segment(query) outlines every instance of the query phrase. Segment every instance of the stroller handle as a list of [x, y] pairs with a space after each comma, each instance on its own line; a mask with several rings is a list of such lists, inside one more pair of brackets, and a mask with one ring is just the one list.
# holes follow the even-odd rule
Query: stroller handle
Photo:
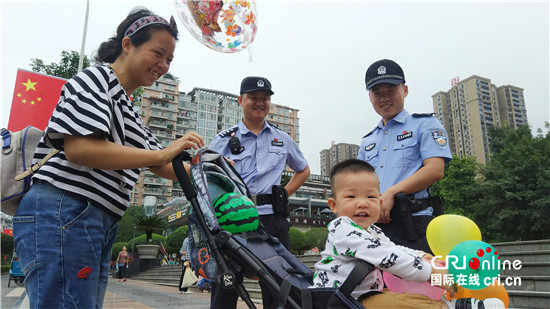
[[[250, 308], [256, 308], [250, 298], [247, 291], [242, 285], [241, 280], [237, 278], [236, 274], [230, 270], [224, 257], [216, 241], [215, 237], [210, 231], [203, 217], [199, 215], [197, 217], [199, 224], [203, 230], [209, 247], [218, 265], [219, 271], [223, 280], [222, 284], [224, 288], [234, 288], [237, 292]], [[191, 204], [192, 210], [200, 214], [201, 210], [197, 198], [197, 194], [185, 169], [182, 161], [191, 161], [192, 158], [190, 154], [184, 151], [177, 156], [171, 161], [177, 178], [180, 183], [186, 197]]]
[[172, 160], [172, 164], [177, 178], [181, 185], [183, 191], [188, 200], [195, 198], [197, 194], [193, 187], [189, 177], [188, 176], [183, 164], [183, 161], [189, 161], [192, 159], [191, 155], [187, 152], [184, 151], [181, 153]]

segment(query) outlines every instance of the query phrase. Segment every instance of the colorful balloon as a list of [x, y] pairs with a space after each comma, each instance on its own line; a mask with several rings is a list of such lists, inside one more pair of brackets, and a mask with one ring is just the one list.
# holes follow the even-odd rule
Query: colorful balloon
[[176, 10], [184, 25], [191, 34], [196, 39], [204, 45], [216, 51], [227, 53], [232, 53], [240, 51], [248, 47], [254, 40], [257, 30], [257, 16], [255, 2], [247, 0], [220, 1], [206, 0], [176, 0]]
[[500, 257], [497, 251], [489, 244], [481, 241], [474, 240], [470, 240], [459, 243], [449, 253], [447, 257], [448, 261], [447, 265], [449, 274], [453, 275], [453, 279], [455, 283], [468, 289], [475, 290], [479, 290], [491, 285], [493, 281], [497, 278], [500, 272]]
[[384, 271], [383, 273], [384, 282], [388, 288], [390, 292], [402, 293], [421, 294], [425, 295], [435, 300], [439, 300], [443, 294], [444, 294], [445, 290], [435, 286], [433, 286], [428, 282], [421, 283], [419, 282], [408, 282], [393, 275]]
[[439, 255], [444, 257], [449, 254], [450, 250], [458, 244], [464, 241], [471, 240], [477, 240], [481, 241], [481, 232], [477, 225], [471, 220], [462, 216], [448, 214], [450, 215], [442, 215], [433, 219], [428, 226], [426, 232], [427, 241], [434, 255]]

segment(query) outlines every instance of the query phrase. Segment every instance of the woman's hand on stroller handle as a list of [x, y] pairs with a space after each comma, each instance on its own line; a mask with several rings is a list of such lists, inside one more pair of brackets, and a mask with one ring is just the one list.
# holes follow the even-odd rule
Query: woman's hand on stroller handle
[[235, 166], [235, 162], [229, 158], [228, 157], [224, 157], [225, 160], [229, 162], [232, 166]]
[[198, 149], [204, 147], [204, 141], [202, 137], [198, 133], [194, 132], [188, 132], [182, 137], [178, 139], [171, 144], [167, 147], [160, 151], [164, 153], [163, 165], [168, 163], [172, 161], [175, 157], [185, 150], [190, 149]]

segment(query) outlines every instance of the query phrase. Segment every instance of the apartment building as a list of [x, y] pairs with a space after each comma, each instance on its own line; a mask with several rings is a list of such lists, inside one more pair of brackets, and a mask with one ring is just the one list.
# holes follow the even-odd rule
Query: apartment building
[[527, 118], [522, 88], [510, 85], [498, 87], [493, 84], [490, 79], [474, 75], [457, 82], [447, 91], [440, 91], [432, 95], [433, 104], [435, 115], [444, 126], [449, 136], [449, 145], [453, 155], [475, 157], [477, 162], [486, 163], [490, 152], [488, 130], [492, 126], [511, 125], [515, 127], [527, 124]]
[[320, 155], [321, 171], [321, 175], [329, 176], [331, 170], [334, 165], [347, 159], [353, 158], [357, 158], [359, 150], [359, 145], [343, 143], [339, 143], [337, 144], [333, 141], [330, 148], [321, 150]]
[[267, 117], [267, 121], [273, 124], [286, 133], [293, 139], [299, 147], [299, 123], [298, 110], [287, 106], [271, 103], [270, 111]]
[[[154, 134], [162, 145], [166, 147], [172, 143], [176, 138], [177, 119], [178, 111], [179, 83], [177, 80], [163, 77], [159, 79], [150, 87], [145, 88], [140, 103], [140, 114], [145, 123]], [[172, 196], [172, 181], [155, 175], [149, 171], [141, 172], [139, 179], [134, 188], [131, 204], [143, 206], [145, 196], [151, 196], [156, 198], [156, 207], [160, 206], [168, 202]]]

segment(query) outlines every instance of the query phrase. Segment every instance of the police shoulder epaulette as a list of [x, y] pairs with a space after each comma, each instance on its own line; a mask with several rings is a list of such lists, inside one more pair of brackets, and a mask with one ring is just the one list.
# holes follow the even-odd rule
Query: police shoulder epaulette
[[273, 127], [277, 128], [278, 129], [279, 129], [278, 125], [275, 124], [271, 122], [267, 121], [266, 122]]
[[376, 127], [371, 131], [362, 137], [363, 138], [367, 137], [374, 133], [378, 128], [378, 126]]
[[414, 113], [413, 112], [412, 117], [429, 117], [435, 115], [435, 113]]
[[235, 127], [233, 127], [224, 131], [220, 132], [218, 135], [221, 137], [223, 137], [231, 135], [231, 133], [235, 132], [239, 129], [238, 128], [236, 125]]

